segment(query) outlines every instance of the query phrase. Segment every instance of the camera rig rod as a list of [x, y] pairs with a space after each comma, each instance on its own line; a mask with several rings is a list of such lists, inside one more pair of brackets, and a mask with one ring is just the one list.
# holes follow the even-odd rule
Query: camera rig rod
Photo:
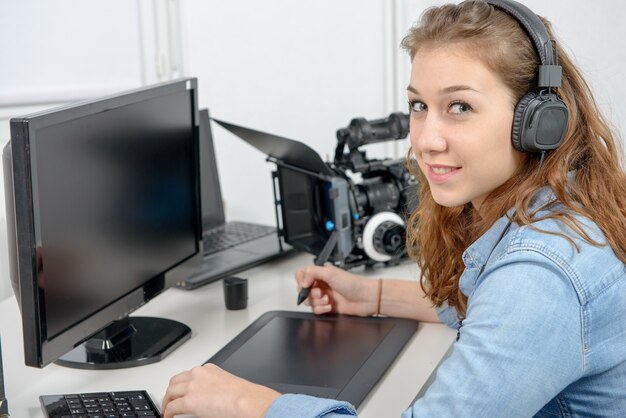
[[311, 176], [316, 177], [322, 180], [328, 181], [332, 177], [322, 173], [318, 173], [308, 170], [286, 163], [283, 161], [270, 156], [266, 158], [266, 161], [271, 162], [279, 166], [285, 167], [292, 170]]
[[324, 265], [329, 258], [336, 245], [338, 238], [338, 230], [333, 230], [330, 236], [319, 255], [314, 259], [314, 263], [316, 266], [320, 266]]

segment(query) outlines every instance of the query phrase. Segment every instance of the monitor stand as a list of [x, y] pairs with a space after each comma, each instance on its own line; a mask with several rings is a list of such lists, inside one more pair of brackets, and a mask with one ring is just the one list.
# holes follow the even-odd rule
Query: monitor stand
[[116, 369], [133, 367], [158, 362], [192, 336], [189, 327], [179, 322], [163, 318], [151, 317], [127, 317], [113, 323], [106, 328], [58, 359], [55, 363], [67, 367], [83, 369]]

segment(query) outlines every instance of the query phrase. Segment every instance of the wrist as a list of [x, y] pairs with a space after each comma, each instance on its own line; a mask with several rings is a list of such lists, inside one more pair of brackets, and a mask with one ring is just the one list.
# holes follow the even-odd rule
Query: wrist
[[259, 418], [264, 418], [271, 405], [281, 394], [273, 389], [260, 385], [256, 385], [256, 390], [251, 394], [244, 396], [239, 399], [239, 406], [238, 411], [242, 412], [241, 416]]
[[376, 279], [369, 279], [368, 281], [367, 314], [369, 316], [376, 316], [381, 314], [382, 304], [382, 278]]

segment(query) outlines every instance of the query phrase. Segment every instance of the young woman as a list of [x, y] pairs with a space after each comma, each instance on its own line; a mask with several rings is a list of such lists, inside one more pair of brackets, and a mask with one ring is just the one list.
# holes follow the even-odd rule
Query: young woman
[[[420, 205], [408, 223], [408, 246], [421, 268], [422, 283], [398, 280], [373, 280], [330, 267], [305, 267], [296, 273], [298, 288], [313, 286], [308, 301], [316, 315], [331, 312], [365, 316], [377, 313], [426, 321], [442, 321], [460, 331], [451, 356], [440, 366], [435, 380], [424, 396], [403, 413], [403, 417], [439, 417], [624, 416], [626, 405], [626, 175], [622, 161], [624, 155], [576, 66], [557, 44], [542, 41], [543, 36], [553, 37], [547, 21], [529, 22], [521, 5], [510, 1], [472, 1], [430, 9], [402, 42], [413, 60], [408, 96], [411, 113], [409, 163], [420, 168], [415, 173], [421, 183]], [[347, 403], [295, 394], [282, 394], [240, 379], [210, 364], [172, 377], [163, 404], [165, 418], [184, 412], [206, 417], [336, 417], [357, 414]], [[526, 126], [522, 110], [530, 111], [540, 108]], [[559, 84], [557, 63], [563, 68]]]

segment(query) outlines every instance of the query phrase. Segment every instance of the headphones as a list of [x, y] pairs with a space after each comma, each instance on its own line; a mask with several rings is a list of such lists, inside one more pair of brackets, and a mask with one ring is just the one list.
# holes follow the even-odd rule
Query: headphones
[[561, 87], [562, 68], [558, 64], [558, 60], [554, 40], [550, 38], [546, 27], [536, 14], [522, 4], [512, 0], [486, 0], [486, 3], [507, 13], [519, 22], [526, 31], [533, 43], [541, 63], [538, 70], [538, 80], [537, 87], [523, 96], [515, 107], [512, 130], [512, 141], [514, 148], [520, 151], [532, 153], [550, 151], [555, 149], [561, 144], [567, 127], [568, 117], [568, 109], [554, 89]]

